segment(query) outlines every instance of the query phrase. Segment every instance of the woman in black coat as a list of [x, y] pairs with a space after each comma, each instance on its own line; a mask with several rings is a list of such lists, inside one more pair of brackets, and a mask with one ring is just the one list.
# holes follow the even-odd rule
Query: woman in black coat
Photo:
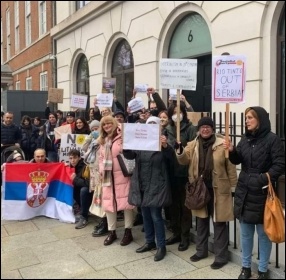
[[266, 172], [268, 172], [273, 183], [284, 173], [285, 167], [285, 158], [283, 145], [279, 137], [271, 131], [270, 121], [267, 113], [263, 107], [248, 107], [245, 112], [246, 133], [235, 148], [230, 142], [229, 147], [229, 158], [232, 163], [237, 165], [241, 163], [241, 170], [235, 192], [234, 203], [234, 212], [235, 216], [240, 222], [242, 258], [242, 270], [239, 279], [247, 279], [251, 277], [251, 261], [253, 246], [253, 241], [255, 226], [258, 235], [259, 251], [258, 279], [268, 279], [267, 273], [272, 244], [268, 237], [265, 233], [263, 227], [263, 222], [264, 210], [267, 194], [267, 189], [268, 181]]

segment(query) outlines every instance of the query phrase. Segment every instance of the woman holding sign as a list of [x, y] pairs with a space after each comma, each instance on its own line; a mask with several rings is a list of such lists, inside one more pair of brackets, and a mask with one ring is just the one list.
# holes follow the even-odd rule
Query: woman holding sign
[[130, 186], [130, 177], [124, 177], [118, 161], [117, 156], [122, 150], [122, 139], [121, 130], [117, 121], [111, 116], [105, 116], [100, 120], [99, 135], [96, 141], [100, 144], [99, 151], [99, 171], [101, 175], [102, 183], [102, 207], [106, 213], [109, 233], [104, 242], [104, 246], [111, 245], [117, 238], [116, 232], [117, 212], [118, 211], [124, 210], [125, 232], [124, 236], [120, 243], [121, 246], [125, 246], [129, 244], [133, 241], [133, 238], [131, 229], [133, 225], [133, 212], [134, 206], [132, 206], [127, 202]]
[[[166, 256], [165, 232], [164, 221], [162, 215], [162, 207], [169, 206], [171, 203], [171, 192], [169, 174], [175, 159], [175, 154], [173, 148], [167, 144], [167, 137], [162, 134], [161, 139], [162, 151], [139, 151], [123, 150], [124, 156], [129, 159], [135, 159], [136, 163], [135, 169], [131, 178], [131, 187], [128, 202], [133, 205], [141, 208], [145, 233], [145, 237], [146, 243], [135, 251], [141, 253], [153, 250], [157, 248], [157, 252], [154, 257], [154, 261], [160, 261]], [[160, 124], [160, 118], [152, 116], [148, 118], [146, 124]]]

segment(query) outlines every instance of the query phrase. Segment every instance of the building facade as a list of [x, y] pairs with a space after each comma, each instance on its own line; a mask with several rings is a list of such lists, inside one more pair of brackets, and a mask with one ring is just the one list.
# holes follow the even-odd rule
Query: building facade
[[[51, 56], [53, 46], [50, 34], [50, 30], [53, 24], [53, 16], [52, 1], [1, 1], [1, 65], [5, 65], [5, 68], [1, 66], [1, 90], [48, 90], [48, 88], [53, 86], [53, 60]], [[4, 69], [8, 70], [10, 78], [8, 83], [4, 78]]]
[[57, 87], [64, 89], [64, 103], [58, 105], [64, 111], [69, 109], [71, 94], [76, 93], [87, 94], [90, 98], [90, 107], [96, 94], [101, 92], [103, 77], [116, 77], [116, 92], [117, 98], [125, 107], [132, 96], [132, 90], [135, 83], [146, 83], [159, 90], [160, 95], [167, 101], [168, 91], [159, 87], [159, 62], [161, 58], [195, 58], [198, 62], [196, 91], [182, 91], [196, 111], [221, 112], [225, 111], [225, 104], [211, 103], [211, 57], [227, 52], [233, 55], [241, 54], [246, 56], [247, 61], [246, 72], [246, 104], [231, 104], [230, 111], [239, 113], [249, 106], [258, 105], [265, 107], [270, 114], [272, 129], [284, 138], [285, 127], [285, 6], [283, 1], [230, 1], [226, 2], [214, 1], [167, 1], [163, 2], [151, 1], [94, 1], [56, 1], [56, 26], [52, 28], [51, 33], [55, 47], [57, 82]]

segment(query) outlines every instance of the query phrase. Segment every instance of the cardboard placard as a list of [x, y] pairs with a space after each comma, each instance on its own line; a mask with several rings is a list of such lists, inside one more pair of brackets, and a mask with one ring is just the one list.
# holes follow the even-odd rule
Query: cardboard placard
[[56, 103], [63, 103], [63, 89], [55, 88], [49, 88], [48, 93], [48, 98], [49, 102]]
[[192, 122], [193, 125], [197, 126], [199, 120], [203, 117], [209, 116], [211, 114], [208, 112], [187, 112], [188, 119]]

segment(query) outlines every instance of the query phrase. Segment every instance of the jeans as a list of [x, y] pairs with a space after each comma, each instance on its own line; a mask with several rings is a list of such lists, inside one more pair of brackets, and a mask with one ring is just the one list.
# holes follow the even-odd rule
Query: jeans
[[248, 268], [252, 267], [251, 266], [252, 253], [253, 247], [254, 237], [255, 225], [258, 236], [259, 252], [259, 261], [258, 270], [261, 272], [267, 272], [272, 246], [272, 243], [267, 236], [264, 231], [263, 224], [249, 224], [241, 222], [240, 227], [241, 232], [240, 234], [242, 254], [242, 266]]
[[92, 201], [93, 193], [90, 193], [89, 191], [89, 187], [84, 187], [80, 188], [76, 186], [74, 186], [74, 199], [80, 206], [80, 215], [84, 217], [86, 219], [88, 219], [88, 215], [90, 206]]
[[156, 237], [157, 248], [161, 248], [165, 247], [165, 232], [164, 221], [162, 215], [162, 207], [141, 207], [141, 209], [143, 217], [143, 222], [144, 226], [146, 243], [150, 244], [155, 242], [155, 235]]

